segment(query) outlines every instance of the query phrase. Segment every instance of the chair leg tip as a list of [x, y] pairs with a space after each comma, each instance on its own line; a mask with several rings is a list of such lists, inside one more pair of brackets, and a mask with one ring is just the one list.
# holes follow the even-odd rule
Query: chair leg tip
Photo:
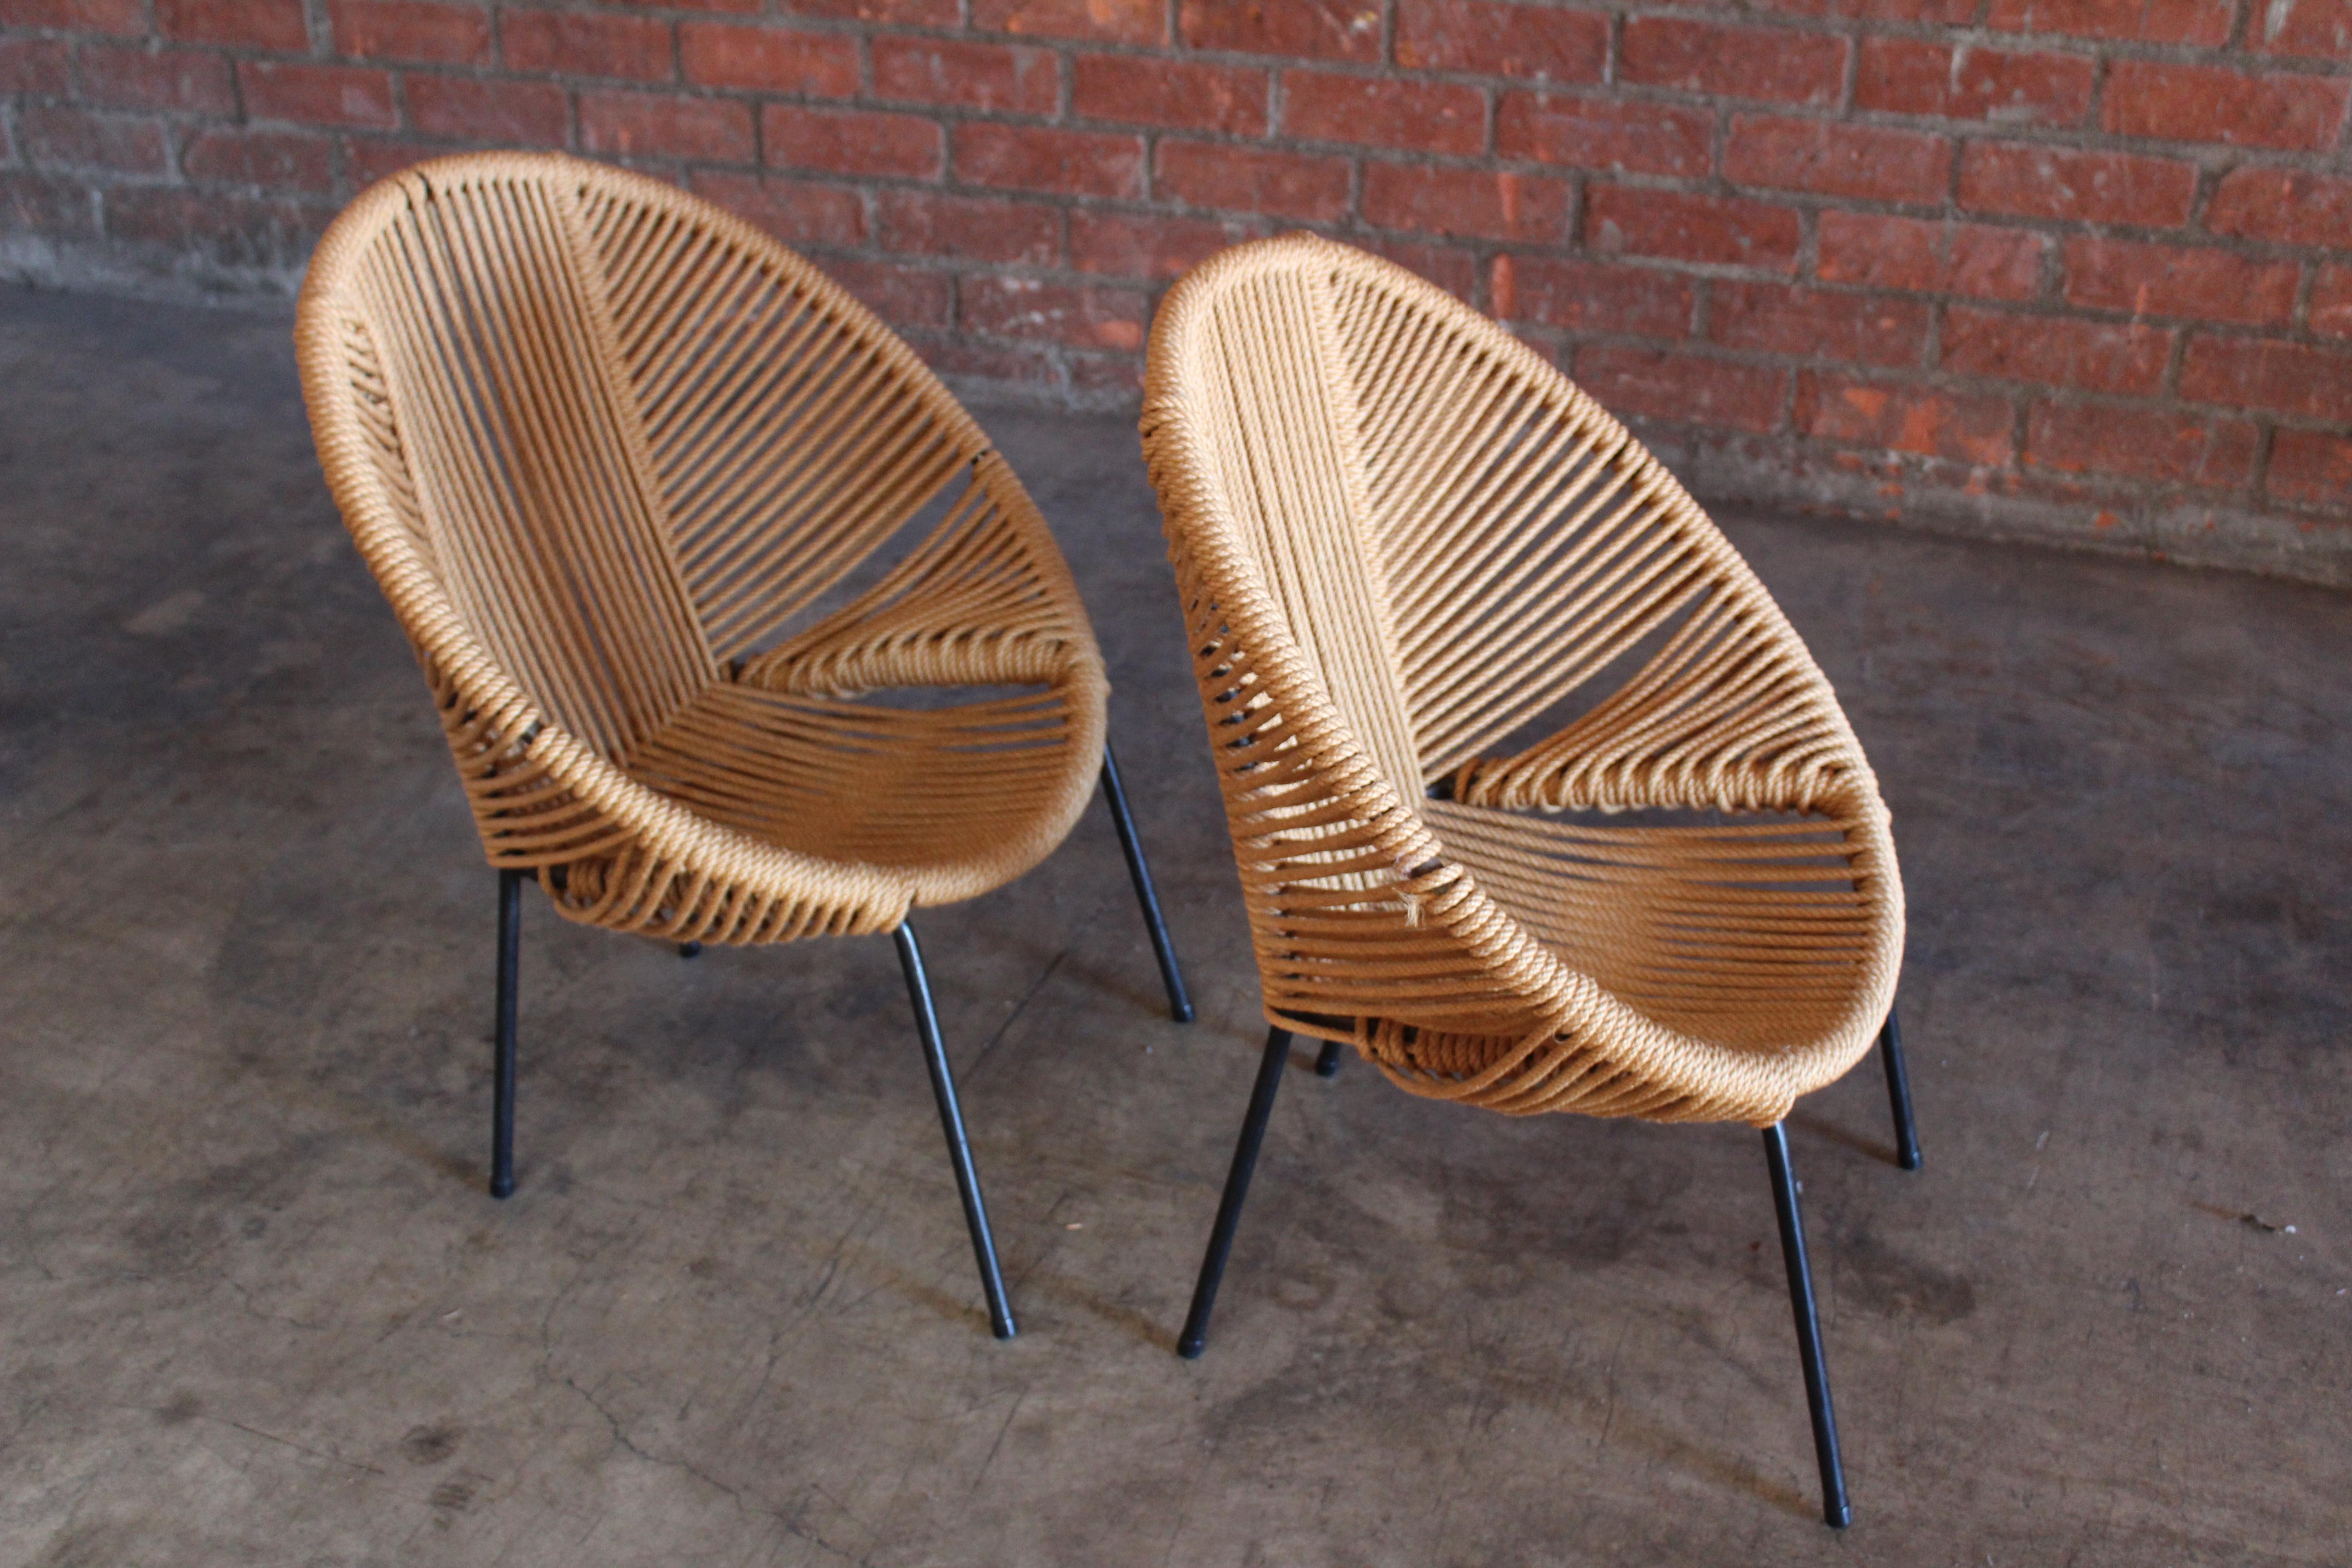
[[1000, 1342], [1013, 1340], [1018, 1336], [1017, 1325], [1009, 1320], [1003, 1321], [992, 1323], [993, 1337]]
[[1852, 1522], [1853, 1513], [1850, 1504], [1841, 1503], [1824, 1510], [1824, 1521], [1829, 1527], [1840, 1530], [1847, 1529]]
[[1171, 1019], [1177, 1024], [1189, 1024], [1194, 1021], [1195, 1011], [1192, 1005], [1188, 1002], [1171, 1007]]
[[1205, 1348], [1205, 1341], [1203, 1337], [1190, 1337], [1181, 1340], [1177, 1347], [1177, 1352], [1181, 1359], [1189, 1361], [1196, 1360], [1202, 1354]]
[[703, 945], [698, 940], [679, 944], [677, 949], [678, 956], [684, 959], [692, 959], [699, 956], [703, 950]]
[[1906, 1172], [1916, 1172], [1922, 1168], [1923, 1159], [1917, 1151], [1909, 1151], [1901, 1155], [1898, 1160], [1899, 1168]]
[[495, 1178], [488, 1184], [489, 1194], [495, 1199], [502, 1200], [508, 1198], [514, 1190], [515, 1183], [511, 1177]]

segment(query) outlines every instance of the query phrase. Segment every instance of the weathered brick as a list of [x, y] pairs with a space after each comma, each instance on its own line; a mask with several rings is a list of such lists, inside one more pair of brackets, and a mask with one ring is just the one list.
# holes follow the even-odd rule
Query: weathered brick
[[19, 109], [16, 128], [23, 154], [33, 163], [48, 167], [76, 167], [158, 174], [167, 168], [166, 142], [160, 128], [153, 120], [53, 105], [28, 105]]
[[341, 139], [343, 164], [347, 176], [354, 185], [362, 188], [428, 159], [447, 154], [448, 148], [404, 140], [361, 136], [346, 136]]
[[1132, 400], [1141, 394], [1143, 366], [1139, 357], [1133, 354], [1101, 354], [1072, 353], [1067, 360], [1069, 384], [1076, 394], [1104, 395]]
[[1662, 104], [1569, 95], [1516, 91], [1504, 95], [1496, 112], [1496, 144], [1499, 156], [1597, 170], [1680, 176], [1703, 176], [1710, 168], [1713, 116], [1704, 111]]
[[1625, 21], [1620, 47], [1619, 75], [1622, 81], [1718, 96], [1827, 105], [1835, 101], [1843, 80], [1846, 41], [1831, 35], [1779, 28], [1732, 26], [1676, 17], [1635, 16]]
[[1072, 108], [1078, 116], [1172, 129], [1217, 132], [1255, 137], [1266, 130], [1270, 77], [1263, 70], [1173, 61], [1152, 57], [1081, 53], [1073, 61]]
[[410, 74], [404, 83], [411, 126], [424, 134], [493, 143], [538, 147], [559, 147], [568, 144], [571, 116], [569, 95], [554, 83]]
[[[831, 20], [865, 22], [888, 26], [953, 27], [962, 21], [961, 0], [779, 0], [775, 7], [781, 14]], [[760, 9], [756, 0], [750, 8]]]
[[2352, 352], [2316, 348], [2272, 339], [2223, 338], [2200, 332], [2191, 338], [2182, 369], [2179, 395], [2185, 400], [2247, 409], [2268, 410], [2311, 419], [2352, 424]]
[[489, 63], [493, 54], [488, 13], [478, 5], [434, 3], [430, 0], [330, 0], [328, 10], [336, 51], [345, 56], [406, 61], [480, 65]]
[[1015, 277], [969, 274], [958, 280], [960, 318], [967, 328], [990, 336], [1049, 342], [1084, 347], [1133, 351], [1142, 348], [1149, 317], [1148, 296], [1139, 289], [1058, 284]]
[[1721, 280], [1714, 285], [1710, 305], [1708, 337], [1728, 348], [1892, 367], [1916, 367], [1925, 346], [1930, 310], [1925, 302], [1880, 296], [1797, 288], [1778, 284]]
[[2158, 227], [2185, 223], [2195, 187], [2195, 171], [2190, 165], [2168, 160], [2104, 152], [2079, 152], [2037, 144], [1972, 142], [1968, 144], [1961, 162], [1959, 196], [1962, 208], [2029, 216]]
[[331, 143], [322, 136], [277, 132], [208, 132], [194, 136], [182, 153], [182, 168], [192, 180], [261, 186], [275, 191], [296, 191], [324, 195], [332, 192], [333, 163]]
[[1040, 115], [1053, 113], [1058, 105], [1059, 85], [1055, 54], [1045, 49], [954, 40], [885, 37], [873, 39], [871, 46], [876, 95], [881, 98]]
[[1099, 40], [1137, 45], [1157, 45], [1166, 42], [1165, 0], [972, 0], [972, 26], [981, 29], [1037, 36]]
[[1465, 155], [1483, 152], [1486, 141], [1486, 97], [1479, 89], [1456, 84], [1347, 76], [1332, 72], [1292, 70], [1284, 73], [1282, 130], [1289, 137], [1387, 146], [1430, 153]]
[[241, 59], [236, 69], [247, 115], [256, 120], [356, 128], [390, 129], [398, 124], [390, 74], [377, 68]]
[[1457, 247], [1426, 243], [1376, 235], [1367, 235], [1350, 241], [1360, 248], [1392, 262], [1464, 300], [1470, 303], [1475, 289], [1476, 275], [1475, 258], [1469, 252]]
[[2101, 128], [2114, 134], [2315, 152], [2333, 144], [2345, 116], [2348, 84], [2344, 79], [2278, 74], [2252, 74], [2203, 66], [2130, 59], [2112, 63], [2102, 100]]
[[2290, 501], [2341, 510], [2347, 496], [2352, 496], [2352, 439], [2336, 433], [2284, 429], [2275, 433], [2265, 488], [2270, 495]]
[[2174, 337], [2173, 331], [2134, 323], [2095, 322], [2063, 317], [2021, 315], [1955, 306], [1948, 312], [1943, 328], [1940, 361], [1943, 370], [1957, 374], [2126, 395], [2152, 395], [2159, 390]]
[[1825, 210], [1819, 219], [1817, 275], [1823, 280], [1874, 288], [2016, 300], [2037, 295], [2046, 243], [2038, 234], [1986, 226]]
[[887, 262], [850, 258], [827, 258], [824, 273], [885, 321], [897, 328], [947, 328], [951, 319], [952, 280], [946, 273]]
[[76, 176], [32, 171], [0, 169], [0, 233], [38, 234], [62, 239], [85, 239], [97, 237], [99, 208], [86, 181]]
[[579, 123], [583, 150], [625, 157], [659, 157], [716, 163], [748, 163], [756, 161], [753, 121], [750, 107], [736, 100], [691, 98], [638, 91], [583, 91], [579, 98]]
[[902, 253], [956, 258], [989, 262], [1051, 266], [1060, 258], [1062, 213], [1050, 205], [995, 198], [897, 189], [882, 192], [877, 200], [877, 240], [883, 248]]
[[1376, 62], [1380, 52], [1380, 12], [1361, 0], [1181, 0], [1178, 27], [1182, 41], [1188, 47]]
[[1362, 216], [1367, 222], [1379, 226], [1524, 243], [1564, 243], [1573, 211], [1573, 187], [1564, 181], [1506, 172], [1479, 172], [1370, 162], [1363, 169]]
[[978, 184], [1108, 197], [1137, 197], [1142, 195], [1143, 151], [1140, 138], [1109, 133], [975, 122], [956, 126], [952, 139], [953, 167], [962, 180]]
[[336, 210], [330, 203], [306, 203], [288, 197], [254, 197], [220, 191], [155, 185], [114, 186], [105, 192], [105, 226], [109, 239], [164, 247], [180, 254], [200, 254], [243, 265], [287, 266], [299, 262]]
[[1163, 140], [1158, 148], [1157, 189], [1191, 205], [1262, 214], [1309, 221], [1333, 221], [1346, 215], [1349, 194], [1349, 168], [1346, 160], [1220, 144]]
[[2065, 299], [2075, 305], [2134, 314], [2258, 325], [2284, 325], [2291, 319], [2300, 270], [2294, 263], [2261, 260], [2214, 248], [2190, 248], [2091, 237], [2070, 240], [2065, 247]]
[[2268, 54], [2342, 60], [2352, 58], [2352, 0], [2292, 0], [2287, 4], [2267, 4], [2254, 10], [2249, 22], [2248, 47]]
[[965, 339], [915, 333], [908, 340], [926, 363], [941, 377], [981, 380], [998, 384], [1020, 384], [1048, 392], [1059, 392], [1065, 385], [1048, 345], [975, 342]]
[[1855, 21], [1960, 26], [1975, 21], [1980, 0], [1748, 0], [1749, 8], [1762, 13]]
[[1583, 229], [1587, 247], [1601, 252], [1649, 255], [1689, 261], [1758, 268], [1785, 272], [1793, 268], [1800, 239], [1798, 216], [1791, 209], [1757, 201], [1690, 195], [1597, 184], [1588, 188]]
[[2142, 479], [2216, 487], [2239, 487], [2249, 480], [2258, 441], [2255, 427], [2243, 422], [2166, 411], [2042, 401], [2029, 416], [2025, 459], [2032, 467], [2070, 473], [2101, 473]]
[[308, 49], [309, 38], [302, 0], [156, 0], [156, 25], [163, 37], [177, 41], [293, 52]]
[[1796, 397], [1796, 425], [1802, 433], [1826, 440], [1916, 454], [1979, 466], [2005, 466], [2013, 452], [2013, 410], [2005, 396], [1948, 392], [1914, 384], [1859, 381], [1833, 374], [1800, 372]]
[[[144, 0], [0, 0], [0, 26], [47, 28], [79, 33], [137, 35], [149, 30]], [[28, 211], [44, 210], [55, 194], [54, 183], [37, 177], [16, 182], [15, 195], [25, 202]]]
[[1762, 433], [1780, 425], [1788, 374], [1778, 369], [1662, 351], [1608, 344], [1588, 344], [1577, 349], [1573, 378], [1586, 392], [1614, 412], [1662, 420], [1727, 427]]
[[1544, 255], [1505, 255], [1495, 258], [1490, 268], [1489, 291], [1492, 313], [1507, 321], [1581, 332], [1678, 339], [1689, 334], [1695, 306], [1694, 289], [1688, 278], [1662, 270], [1615, 266]]
[[225, 115], [234, 110], [235, 100], [228, 58], [209, 50], [152, 50], [136, 46], [85, 45], [79, 52], [79, 64], [83, 96], [89, 102], [106, 106]]
[[1864, 39], [1855, 88], [1856, 107], [1889, 112], [2061, 126], [2079, 124], [2088, 114], [2096, 71], [2095, 62], [2086, 56], [2042, 51], [2020, 52], [1900, 37], [1873, 37]]
[[503, 11], [499, 29], [505, 64], [517, 70], [645, 81], [667, 81], [674, 79], [671, 31], [668, 23], [647, 17], [595, 13], [571, 13], [509, 8]]
[[[68, 47], [61, 41], [18, 37], [0, 38], [0, 91], [63, 96], [70, 90], [71, 76]], [[93, 45], [85, 47], [85, 53], [97, 52], [150, 58], [145, 51]], [[226, 83], [226, 67], [217, 57], [197, 57], [214, 59], [221, 80]], [[163, 107], [168, 105], [141, 104], [140, 107]]]
[[936, 121], [914, 115], [767, 104], [761, 110], [761, 140], [766, 164], [840, 174], [934, 179], [944, 171], [944, 132]]
[[1867, 126], [1777, 117], [1737, 116], [1732, 121], [1723, 157], [1723, 176], [1736, 184], [1805, 191], [1888, 202], [1940, 203], [1948, 188], [1953, 153], [1951, 143], [1941, 137]]
[[2352, 179], [2278, 168], [2240, 167], [2224, 174], [2207, 210], [2204, 226], [2216, 234], [2309, 246], [2341, 246], [2352, 232]]
[[2227, 41], [2232, 20], [2233, 0], [1992, 0], [1986, 25], [2000, 31], [2054, 34], [2133, 42], [2218, 47]]
[[1069, 215], [1069, 264], [1076, 270], [1157, 281], [1171, 279], [1245, 237], [1233, 225], [1200, 218], [1170, 218], [1076, 209]]
[[678, 61], [685, 80], [700, 85], [794, 94], [845, 98], [856, 95], [859, 84], [856, 42], [845, 35], [687, 21], [678, 29]]
[[2319, 267], [2309, 305], [2308, 325], [2315, 334], [2352, 338], [2352, 265], [2333, 260]]
[[1601, 13], [1473, 0], [1399, 0], [1395, 16], [1394, 58], [1402, 68], [1533, 79], [1580, 84], [1601, 81], [1608, 43], [1608, 18]]
[[866, 237], [863, 206], [855, 192], [847, 188], [753, 174], [708, 170], [695, 172], [688, 180], [691, 190], [724, 207], [787, 245], [856, 246]]

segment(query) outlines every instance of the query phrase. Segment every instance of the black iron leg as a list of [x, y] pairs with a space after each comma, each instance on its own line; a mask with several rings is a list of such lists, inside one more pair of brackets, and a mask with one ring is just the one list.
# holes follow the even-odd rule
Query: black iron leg
[[1341, 1043], [1335, 1041], [1325, 1041], [1322, 1045], [1315, 1065], [1315, 1071], [1318, 1077], [1328, 1079], [1336, 1075], [1341, 1061]]
[[1002, 1276], [951, 1076], [941, 1040], [919, 948], [910, 924], [902, 924], [894, 933], [982, 1284], [993, 1332], [999, 1340], [1013, 1338], [1017, 1332]]
[[1150, 874], [1130, 813], [1113, 752], [1106, 742], [1101, 778], [1102, 785], [1154, 949], [1174, 1021], [1184, 1024], [1192, 1020], [1194, 1016], [1162, 916]]
[[504, 1199], [514, 1190], [513, 1145], [517, 1064], [520, 912], [525, 871], [503, 868], [499, 873], [498, 968], [495, 1015], [493, 1142], [489, 1192], [494, 1198]]
[[1777, 1122], [1763, 1132], [1792, 1306], [1822, 1489], [1824, 1521], [1831, 1526], [1843, 1529], [1851, 1522], [1852, 1512], [1843, 1479], [1835, 1422], [1800, 1211], [1784, 1125]]
[[677, 945], [678, 955], [683, 959], [692, 959], [699, 956], [703, 949], [703, 943], [698, 941], [690, 941]]
[[1178, 1350], [1181, 1358], [1195, 1359], [1204, 1351], [1207, 1326], [1275, 1100], [1287, 1060], [1291, 1039], [1289, 1032], [1277, 1026], [1270, 1030]]
[[1922, 1158], [1915, 1124], [1897, 1012], [1892, 1005], [1880, 1036], [1880, 1046], [1891, 1103], [1899, 1165], [1906, 1171], [1916, 1171], [1921, 1167]]

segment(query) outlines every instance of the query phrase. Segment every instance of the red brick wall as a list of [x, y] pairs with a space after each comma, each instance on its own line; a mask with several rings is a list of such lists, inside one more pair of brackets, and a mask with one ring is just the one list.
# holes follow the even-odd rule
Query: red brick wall
[[1386, 253], [1502, 318], [1651, 437], [1704, 492], [1807, 501], [1981, 531], [2101, 541], [2352, 582], [2352, 0], [1756, 0], [1746, 5], [1481, 0], [678, 0], [678, 4], [476, 4], [462, 0], [0, 0], [0, 250], [22, 270], [95, 256], [283, 284], [336, 205], [378, 174], [436, 151], [492, 145], [561, 146], [658, 170], [747, 215], [819, 259], [955, 377], [1086, 405], [1132, 402], [1154, 292], [1185, 265], [1235, 239], [1303, 224]]

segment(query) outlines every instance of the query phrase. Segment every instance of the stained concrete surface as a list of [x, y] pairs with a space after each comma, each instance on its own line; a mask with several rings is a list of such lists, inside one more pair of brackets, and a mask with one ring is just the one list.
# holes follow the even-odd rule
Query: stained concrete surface
[[1833, 677], [1885, 782], [1915, 916], [1903, 991], [1927, 1168], [1893, 1168], [1882, 1084], [1867, 1065], [1792, 1118], [1857, 1517], [1842, 1536], [1817, 1523], [1810, 1444], [1759, 1149], [1750, 1131], [1499, 1118], [1412, 1100], [1355, 1062], [1326, 1084], [1293, 1064], [1205, 1360], [1171, 1354], [1260, 1037], [1246, 942], [1148, 491], [1122, 423], [982, 410], [1066, 542], [1114, 668], [1114, 727], [1202, 1016], [1170, 1025], [1104, 814], [1017, 886], [921, 921], [1024, 1334], [991, 1342], [889, 944], [877, 939], [677, 957], [526, 908], [520, 1193], [484, 1195], [492, 889], [406, 649], [341, 533], [310, 454], [282, 318], [16, 293], [0, 304], [0, 1564], [756, 1564], [2316, 1563], [2352, 1561], [2352, 1093], [2346, 1036], [2352, 739], [2340, 596], [2298, 586], [1760, 514], [1727, 521]]

